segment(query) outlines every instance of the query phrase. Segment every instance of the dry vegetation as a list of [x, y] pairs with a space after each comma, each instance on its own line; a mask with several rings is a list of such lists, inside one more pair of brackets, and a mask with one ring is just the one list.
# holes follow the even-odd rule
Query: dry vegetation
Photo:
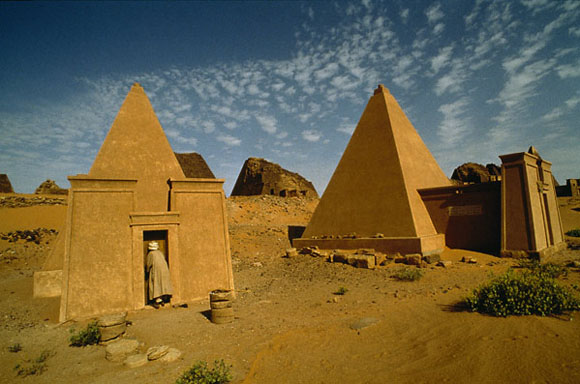
[[[226, 361], [235, 383], [380, 383], [451, 382], [580, 383], [580, 323], [573, 312], [553, 317], [529, 316], [494, 317], [466, 311], [457, 305], [493, 273], [499, 275], [518, 262], [464, 250], [446, 250], [442, 258], [453, 262], [448, 268], [428, 266], [419, 280], [407, 281], [396, 279], [399, 264], [376, 270], [357, 269], [343, 264], [333, 264], [305, 255], [290, 259], [281, 257], [289, 246], [287, 226], [307, 223], [318, 201], [264, 196], [231, 198], [227, 200], [235, 283], [239, 298], [234, 305], [236, 319], [232, 324], [214, 325], [206, 318], [209, 302], [190, 303], [188, 308], [150, 309], [129, 313], [128, 337], [136, 338], [147, 346], [166, 345], [180, 349], [183, 353], [181, 360], [171, 363], [152, 363], [132, 369], [105, 360], [103, 346], [69, 347], [70, 328], [83, 329], [89, 322], [57, 324], [58, 301], [32, 299], [32, 274], [39, 270], [54, 239], [54, 235], [43, 236], [39, 244], [21, 239], [14, 242], [0, 241], [0, 382], [83, 383], [173, 383], [198, 361]], [[38, 228], [59, 229], [65, 218], [66, 207], [62, 205], [35, 205], [27, 207], [0, 208], [0, 233]], [[560, 199], [565, 230], [580, 228], [580, 200]], [[580, 270], [566, 266], [567, 275], [558, 276], [558, 282], [578, 293]], [[568, 249], [549, 261], [561, 266], [580, 259], [580, 249]], [[476, 264], [460, 263], [462, 257], [478, 259]]]

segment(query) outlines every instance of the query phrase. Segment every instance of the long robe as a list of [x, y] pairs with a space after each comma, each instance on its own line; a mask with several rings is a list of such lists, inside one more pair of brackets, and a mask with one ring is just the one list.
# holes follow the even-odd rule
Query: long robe
[[149, 287], [148, 291], [150, 301], [165, 295], [171, 295], [172, 293], [171, 279], [167, 263], [162, 252], [158, 250], [153, 250], [148, 252], [147, 259], [148, 283]]

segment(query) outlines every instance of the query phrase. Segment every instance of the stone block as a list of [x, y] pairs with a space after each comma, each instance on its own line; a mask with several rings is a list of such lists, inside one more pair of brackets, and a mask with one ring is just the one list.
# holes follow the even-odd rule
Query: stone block
[[419, 254], [410, 254], [405, 256], [405, 263], [408, 265], [413, 265], [420, 266], [421, 264], [421, 255]]
[[352, 255], [348, 257], [348, 264], [357, 268], [375, 269], [375, 256], [373, 255]]
[[296, 248], [290, 248], [286, 250], [286, 257], [289, 258], [295, 257], [298, 256], [298, 252], [297, 252]]
[[430, 254], [432, 255], [427, 255], [423, 256], [423, 260], [428, 264], [432, 264], [437, 262], [441, 260], [441, 258], [439, 254]]
[[452, 262], [448, 260], [442, 260], [438, 262], [437, 262], [436, 266], [440, 266], [446, 268], [450, 267], [452, 264]]
[[126, 320], [127, 312], [123, 312], [121, 313], [113, 314], [100, 317], [98, 320], [98, 325], [101, 327], [109, 327], [121, 324], [125, 324]]

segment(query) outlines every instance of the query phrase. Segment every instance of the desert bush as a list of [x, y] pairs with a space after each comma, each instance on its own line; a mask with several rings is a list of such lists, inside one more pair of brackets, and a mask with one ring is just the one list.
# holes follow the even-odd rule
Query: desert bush
[[341, 286], [342, 287], [339, 287], [337, 291], [333, 293], [336, 295], [343, 295], [347, 293], [348, 291], [349, 290], [345, 287]]
[[547, 263], [541, 264], [538, 260], [530, 259], [521, 259], [518, 263], [521, 268], [529, 269], [533, 273], [538, 274], [545, 275], [552, 278], [556, 278], [563, 275], [566, 276], [568, 272], [566, 267], [552, 263]]
[[536, 271], [528, 270], [519, 273], [510, 269], [504, 274], [496, 277], [487, 283], [474, 290], [472, 294], [466, 298], [465, 303], [470, 310], [495, 316], [522, 315], [541, 315], [560, 314], [565, 311], [580, 309], [580, 301], [568, 290], [557, 283], [549, 274]]
[[580, 237], [580, 229], [574, 229], [564, 233], [568, 236], [575, 237]]
[[70, 346], [74, 346], [77, 347], [89, 345], [96, 344], [100, 341], [101, 335], [98, 325], [97, 321], [94, 321], [88, 324], [86, 329], [75, 332], [74, 329], [71, 329]]
[[51, 351], [45, 350], [35, 359], [31, 360], [27, 360], [21, 364], [17, 364], [14, 368], [18, 376], [27, 377], [27, 376], [40, 375], [47, 370], [46, 361], [51, 355]]
[[22, 351], [22, 347], [20, 343], [16, 343], [8, 347], [8, 351], [14, 353], [16, 353]]
[[392, 276], [393, 277], [398, 280], [403, 281], [416, 281], [420, 279], [423, 275], [423, 271], [419, 269], [415, 268], [402, 268], [395, 272]]
[[207, 362], [201, 361], [196, 362], [190, 369], [183, 373], [181, 377], [176, 382], [176, 384], [225, 384], [230, 382], [233, 378], [229, 371], [230, 367], [225, 364], [223, 360], [215, 360], [212, 369], [207, 367]]

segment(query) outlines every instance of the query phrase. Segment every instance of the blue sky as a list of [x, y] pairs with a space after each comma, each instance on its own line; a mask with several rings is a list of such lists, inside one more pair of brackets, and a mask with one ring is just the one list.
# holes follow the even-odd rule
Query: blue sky
[[448, 177], [461, 162], [500, 163], [498, 155], [525, 151], [533, 143], [544, 158], [552, 162], [557, 181], [580, 177], [580, 0], [471, 1], [467, 0], [425, 1], [401, 1], [237, 2], [0, 2], [0, 173], [7, 173], [17, 192], [32, 192], [46, 178], [55, 179], [60, 186], [68, 187], [67, 175], [87, 173], [132, 83], [142, 83], [175, 152], [201, 152], [217, 177], [226, 179], [224, 190], [229, 195], [246, 157], [264, 157], [308, 178], [322, 194], [373, 91], [380, 82], [390, 89]]

